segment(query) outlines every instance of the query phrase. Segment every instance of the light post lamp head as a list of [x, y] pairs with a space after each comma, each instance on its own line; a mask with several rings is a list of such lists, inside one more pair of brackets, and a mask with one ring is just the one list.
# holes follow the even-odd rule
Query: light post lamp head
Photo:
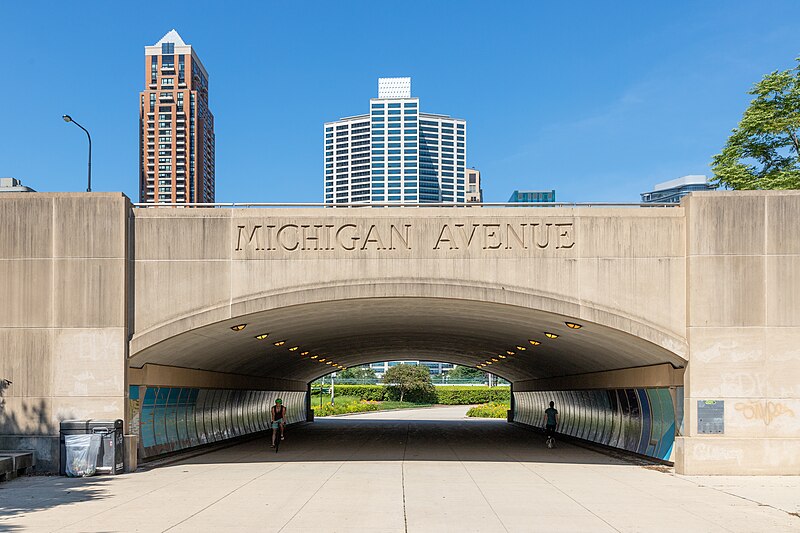
[[64, 114], [62, 117], [65, 122], [72, 122], [72, 118], [68, 115]]

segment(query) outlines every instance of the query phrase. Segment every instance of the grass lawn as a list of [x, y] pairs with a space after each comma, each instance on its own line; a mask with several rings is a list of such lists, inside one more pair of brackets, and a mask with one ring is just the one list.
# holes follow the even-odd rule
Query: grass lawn
[[322, 406], [320, 406], [320, 399], [319, 394], [311, 396], [311, 407], [315, 413], [315, 417], [320, 417], [341, 414], [365, 412], [404, 408], [425, 407], [431, 406], [431, 404], [420, 404], [408, 402], [392, 401], [370, 401], [362, 400], [356, 396], [335, 396], [335, 405], [330, 405], [330, 395], [323, 395], [322, 400]]

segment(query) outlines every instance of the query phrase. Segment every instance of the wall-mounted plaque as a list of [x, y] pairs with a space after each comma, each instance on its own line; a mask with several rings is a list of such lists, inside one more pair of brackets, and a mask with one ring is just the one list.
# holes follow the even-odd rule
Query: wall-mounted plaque
[[703, 434], [724, 434], [724, 401], [720, 400], [697, 400], [698, 433]]

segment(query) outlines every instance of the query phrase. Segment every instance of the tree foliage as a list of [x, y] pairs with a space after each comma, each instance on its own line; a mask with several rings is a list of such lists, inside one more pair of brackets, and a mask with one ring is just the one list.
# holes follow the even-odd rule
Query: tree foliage
[[389, 368], [383, 376], [383, 381], [391, 391], [395, 391], [399, 393], [399, 400], [403, 402], [408, 394], [410, 401], [422, 401], [435, 395], [435, 391], [430, 378], [430, 373], [427, 367], [405, 364], [399, 364], [399, 365]]
[[468, 380], [483, 381], [485, 378], [485, 372], [479, 369], [467, 366], [456, 365], [452, 370], [448, 372], [449, 379], [460, 380]]
[[337, 380], [338, 379], [371, 380], [377, 377], [374, 370], [368, 366], [360, 366], [356, 367], [351, 367], [336, 373]]
[[773, 72], [765, 76], [749, 93], [756, 97], [751, 102], [737, 128], [733, 131], [721, 153], [713, 157], [714, 181], [719, 185], [724, 185], [734, 189], [800, 189], [800, 65], [794, 69]]

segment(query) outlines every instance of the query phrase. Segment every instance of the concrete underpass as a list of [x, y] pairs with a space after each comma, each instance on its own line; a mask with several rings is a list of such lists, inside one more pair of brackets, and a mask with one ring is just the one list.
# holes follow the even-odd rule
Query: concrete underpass
[[[237, 317], [185, 332], [140, 351], [130, 358], [130, 419], [139, 438], [140, 457], [144, 459], [265, 429], [270, 405], [279, 396], [289, 408], [290, 424], [308, 419], [308, 382], [337, 369], [372, 362], [389, 353], [392, 359], [420, 357], [482, 368], [512, 382], [513, 420], [536, 427], [542, 426], [542, 413], [550, 400], [557, 402], [564, 434], [667, 461], [672, 460], [676, 430], [682, 422], [684, 359], [648, 341], [605, 326], [512, 305], [446, 298], [421, 297], [352, 299], [292, 306]], [[223, 388], [220, 376], [246, 376], [261, 389]], [[173, 384], [198, 382], [204, 376], [211, 387], [177, 387]]]
[[0, 201], [0, 299], [9, 311], [0, 315], [0, 449], [33, 449], [41, 472], [59, 469], [59, 423], [66, 419], [123, 419], [131, 467], [150, 458], [257, 433], [265, 428], [268, 406], [279, 396], [286, 400], [296, 424], [309, 419], [308, 383], [336, 369], [380, 360], [420, 359], [476, 366], [512, 382], [513, 421], [535, 427], [548, 400], [557, 402], [564, 433], [583, 440], [673, 462], [682, 474], [800, 474], [800, 403], [798, 343], [800, 336], [800, 248], [797, 244], [800, 196], [796, 191], [693, 193], [675, 207], [433, 208], [213, 208], [185, 209], [136, 207], [122, 194], [5, 194]]
[[0, 491], [0, 530], [51, 531], [216, 531], [237, 530], [297, 532], [324, 531], [403, 532], [444, 531], [460, 532], [553, 531], [796, 531], [797, 502], [790, 497], [800, 489], [798, 478], [740, 478], [675, 476], [663, 467], [647, 467], [561, 441], [555, 449], [546, 449], [542, 436], [500, 420], [464, 419], [465, 406], [408, 410], [331, 418], [290, 428], [278, 454], [273, 453], [264, 437], [123, 476], [81, 479], [35, 477], [14, 481], [14, 491]]

